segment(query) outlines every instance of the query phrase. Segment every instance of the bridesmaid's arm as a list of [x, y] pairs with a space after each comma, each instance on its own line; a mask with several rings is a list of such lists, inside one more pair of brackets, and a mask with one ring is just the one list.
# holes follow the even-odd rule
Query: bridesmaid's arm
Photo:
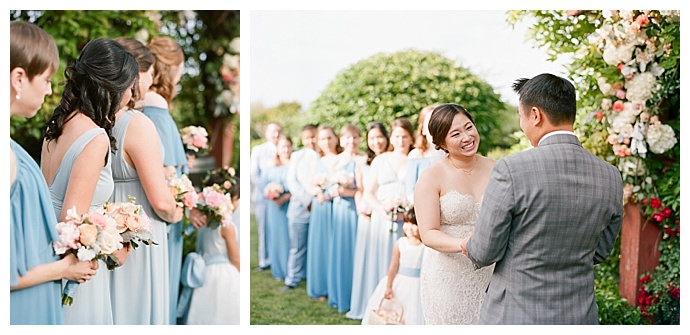
[[67, 211], [74, 206], [79, 214], [88, 212], [100, 175], [101, 169], [105, 166], [108, 154], [110, 156], [109, 147], [109, 139], [107, 135], [102, 134], [95, 137], [86, 145], [84, 149], [78, 156], [73, 164], [62, 206], [62, 210], [58, 221], [64, 221], [67, 215]]
[[63, 279], [67, 279], [76, 281], [82, 283], [90, 279], [95, 274], [98, 266], [98, 262], [84, 261], [79, 261], [74, 254], [69, 254], [62, 259], [49, 263], [45, 263], [28, 270], [24, 276], [19, 276], [17, 285], [10, 287], [10, 291], [19, 290], [48, 282]]
[[377, 156], [372, 162], [370, 169], [370, 179], [368, 184], [364, 188], [364, 200], [371, 207], [372, 211], [377, 210], [386, 213], [386, 210], [383, 205], [378, 199], [376, 195], [378, 188], [378, 171], [380, 164], [379, 165], [382, 156]]
[[170, 192], [167, 185], [166, 174], [166, 170], [163, 165], [163, 158], [161, 152], [161, 146], [157, 131], [153, 123], [149, 118], [142, 114], [137, 114], [131, 121], [127, 130], [127, 139], [130, 139], [125, 144], [125, 153], [131, 164], [136, 170], [147, 198], [155, 213], [163, 220], [170, 223], [175, 223], [182, 220], [183, 212], [183, 208], [178, 206], [175, 201], [174, 197]]

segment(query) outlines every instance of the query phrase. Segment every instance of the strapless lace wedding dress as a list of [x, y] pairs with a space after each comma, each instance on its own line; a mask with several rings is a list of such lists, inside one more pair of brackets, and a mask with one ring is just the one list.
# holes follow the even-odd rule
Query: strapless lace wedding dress
[[[490, 266], [475, 270], [471, 261], [465, 256], [460, 253], [442, 253], [427, 247], [424, 254], [420, 279], [421, 283], [421, 295], [425, 324], [477, 324], [482, 303], [494, 266]], [[452, 190], [440, 197], [441, 220], [441, 231], [456, 237], [464, 237], [474, 229], [480, 206], [480, 202], [476, 202], [472, 196]]]

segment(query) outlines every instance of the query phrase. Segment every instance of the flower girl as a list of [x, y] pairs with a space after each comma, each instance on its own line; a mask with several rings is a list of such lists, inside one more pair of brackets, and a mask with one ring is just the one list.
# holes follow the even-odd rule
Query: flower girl
[[420, 270], [425, 246], [421, 243], [414, 210], [412, 206], [405, 214], [403, 228], [404, 236], [400, 237], [395, 244], [389, 270], [388, 275], [382, 278], [369, 299], [362, 321], [362, 325], [372, 324], [370, 317], [373, 311], [377, 309], [382, 299], [395, 299], [403, 306], [403, 323], [407, 325], [424, 325], [420, 293]]
[[[215, 224], [210, 222], [214, 220], [212, 215], [207, 214], [209, 223], [197, 231], [196, 253], [190, 253], [187, 257], [193, 254], [199, 263], [192, 265], [191, 272], [186, 271], [187, 265], [183, 266], [182, 281], [194, 289], [189, 295], [183, 291], [178, 306], [178, 318], [182, 319], [181, 324], [198, 325], [238, 325], [240, 310], [239, 298], [240, 294], [240, 279], [239, 275], [240, 259], [237, 236], [236, 223], [231, 221], [231, 213], [225, 213], [221, 223]], [[233, 210], [237, 210], [239, 199], [239, 178], [231, 176], [228, 182], [212, 185], [220, 189], [227, 190], [227, 194], [231, 198]]]

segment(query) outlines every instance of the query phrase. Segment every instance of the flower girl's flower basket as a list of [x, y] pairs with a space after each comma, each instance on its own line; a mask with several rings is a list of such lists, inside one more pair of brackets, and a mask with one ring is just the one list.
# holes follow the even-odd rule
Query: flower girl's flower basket
[[382, 297], [377, 308], [371, 311], [370, 312], [369, 324], [376, 325], [404, 325], [404, 307], [400, 302], [392, 298], [388, 299]]

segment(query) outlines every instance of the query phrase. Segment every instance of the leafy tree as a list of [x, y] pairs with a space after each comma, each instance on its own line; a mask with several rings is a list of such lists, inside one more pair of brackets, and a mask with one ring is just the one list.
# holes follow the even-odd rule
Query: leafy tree
[[[302, 114], [301, 123], [327, 123], [338, 129], [346, 123], [351, 123], [363, 129], [371, 122], [380, 121], [389, 126], [395, 118], [405, 117], [415, 124], [420, 110], [427, 105], [450, 102], [458, 103], [468, 109], [476, 122], [477, 128], [482, 137], [480, 151], [485, 153], [494, 146], [508, 146], [512, 143], [510, 138], [504, 135], [512, 132], [517, 125], [517, 121], [503, 124], [504, 116], [514, 115], [491, 86], [454, 62], [437, 53], [413, 50], [407, 50], [393, 53], [380, 53], [358, 62], [342, 71], [330, 82], [320, 95], [311, 105], [307, 113]], [[502, 127], [511, 129], [506, 132]]]
[[266, 108], [259, 106], [252, 106], [251, 123], [251, 141], [250, 146], [253, 147], [254, 145], [265, 141], [264, 134], [266, 127], [269, 122], [276, 121], [280, 123], [283, 129], [283, 133], [290, 137], [293, 143], [293, 147], [297, 148], [301, 146], [300, 139], [302, 125], [299, 121], [301, 112], [302, 114], [301, 105], [297, 102], [283, 102], [274, 107]]
[[[83, 46], [93, 38], [123, 36], [136, 38], [146, 43], [150, 37], [162, 35], [172, 36], [182, 47], [186, 56], [185, 71], [181, 80], [179, 94], [173, 102], [171, 113], [180, 128], [192, 124], [206, 127], [211, 138], [217, 133], [221, 133], [226, 124], [231, 123], [235, 134], [239, 133], [239, 122], [229, 108], [219, 98], [228, 85], [227, 80], [221, 73], [226, 55], [238, 55], [239, 51], [234, 48], [231, 42], [239, 35], [239, 11], [145, 11], [141, 10], [49, 11], [10, 11], [10, 20], [22, 20], [35, 23], [45, 29], [56, 41], [60, 55], [60, 67], [53, 79], [53, 95], [47, 98], [38, 115], [31, 119], [15, 118], [11, 119], [11, 136], [19, 142], [38, 160], [41, 146], [43, 125], [61, 98], [64, 67], [75, 60]], [[239, 155], [233, 155], [233, 166], [238, 166]], [[234, 152], [239, 153], [239, 141], [234, 141]]]

